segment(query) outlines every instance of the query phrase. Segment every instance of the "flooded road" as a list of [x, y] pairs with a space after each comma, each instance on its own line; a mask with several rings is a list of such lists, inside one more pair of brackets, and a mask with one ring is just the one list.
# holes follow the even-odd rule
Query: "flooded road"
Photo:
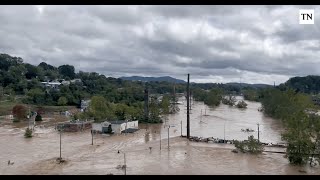
[[[90, 131], [62, 134], [62, 156], [67, 162], [59, 164], [55, 161], [59, 156], [59, 133], [52, 128], [36, 128], [35, 136], [29, 140], [23, 137], [24, 129], [7, 126], [0, 126], [0, 174], [118, 174], [125, 174], [124, 170], [117, 167], [125, 162], [127, 166], [126, 174], [320, 174], [320, 167], [311, 168], [307, 166], [301, 167], [289, 165], [287, 160], [282, 154], [264, 153], [258, 156], [231, 152], [234, 146], [227, 144], [214, 144], [190, 142], [181, 137], [181, 120], [183, 129], [182, 134], [186, 135], [186, 106], [182, 103], [178, 114], [168, 116], [168, 120], [162, 124], [139, 124], [140, 130], [133, 134], [107, 136], [99, 135], [94, 135], [94, 145], [91, 145], [91, 136]], [[248, 135], [253, 134], [256, 138], [257, 132], [247, 133], [241, 132], [241, 128], [257, 130], [257, 123], [260, 123], [260, 140], [264, 142], [280, 142], [281, 127], [275, 120], [265, 117], [257, 110], [261, 104], [249, 102], [246, 111], [224, 105], [211, 109], [200, 102], [194, 102], [190, 115], [192, 136], [214, 137], [223, 138], [225, 133], [225, 139], [246, 139]], [[168, 147], [168, 130], [167, 125], [171, 125], [169, 133], [169, 150]], [[209, 116], [200, 116], [202, 108], [203, 113]], [[15, 163], [8, 166], [8, 160]], [[302, 170], [307, 173], [300, 172]]]

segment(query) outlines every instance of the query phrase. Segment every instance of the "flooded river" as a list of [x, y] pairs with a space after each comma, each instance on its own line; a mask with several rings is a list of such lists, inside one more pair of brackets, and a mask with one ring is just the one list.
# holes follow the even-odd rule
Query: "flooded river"
[[[181, 133], [181, 120], [182, 122], [182, 134], [186, 136], [186, 106], [184, 99], [180, 99], [180, 113], [168, 116], [166, 122], [162, 124], [139, 124], [140, 130], [133, 134], [107, 136], [99, 135], [94, 135], [94, 145], [91, 145], [91, 136], [90, 131], [62, 134], [62, 156], [67, 162], [59, 164], [55, 161], [59, 156], [59, 134], [52, 128], [36, 128], [35, 136], [29, 140], [23, 137], [24, 129], [7, 126], [0, 126], [0, 174], [119, 174], [236, 174], [320, 174], [319, 167], [311, 168], [307, 166], [301, 167], [289, 165], [287, 160], [282, 154], [266, 153], [259, 155], [253, 155], [230, 152], [235, 146], [227, 144], [214, 144], [191, 142], [184, 138], [179, 137]], [[244, 110], [222, 105], [213, 109], [208, 107], [201, 102], [193, 102], [190, 118], [191, 124], [191, 136], [198, 136], [231, 139], [246, 139], [250, 135], [257, 137], [257, 123], [260, 123], [260, 141], [265, 142], [275, 143], [280, 142], [281, 127], [276, 120], [266, 117], [258, 110], [260, 103], [248, 102], [248, 108]], [[127, 166], [126, 170], [117, 168], [125, 162]], [[248, 128], [256, 131], [248, 133], [240, 131]], [[168, 125], [170, 125], [169, 134], [170, 138], [168, 147]], [[14, 164], [8, 166], [8, 160]]]

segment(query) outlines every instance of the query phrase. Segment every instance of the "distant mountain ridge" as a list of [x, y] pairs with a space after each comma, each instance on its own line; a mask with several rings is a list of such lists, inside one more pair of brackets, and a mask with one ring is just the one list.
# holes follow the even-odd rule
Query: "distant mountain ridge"
[[255, 84], [241, 83], [232, 82], [230, 83], [226, 83], [226, 85], [238, 86], [245, 87], [262, 88], [271, 87], [272, 87], [272, 85], [266, 84]]
[[135, 81], [150, 82], [157, 82], [155, 81], [161, 82], [166, 81], [164, 82], [179, 83], [187, 83], [184, 81], [179, 79], [173, 78], [169, 76], [155, 77], [149, 77], [135, 76], [132, 76], [128, 77], [120, 77], [120, 79], [127, 80]]

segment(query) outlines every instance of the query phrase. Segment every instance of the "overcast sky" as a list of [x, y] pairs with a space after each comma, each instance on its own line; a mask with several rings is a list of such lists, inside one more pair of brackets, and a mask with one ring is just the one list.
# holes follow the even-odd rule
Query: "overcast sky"
[[[59, 6], [0, 6], [0, 52], [22, 57], [27, 62], [36, 65], [43, 61], [56, 66], [67, 64], [75, 65], [76, 70], [96, 72], [115, 77], [136, 75], [145, 76], [170, 76], [186, 80], [186, 74], [190, 73], [190, 79], [194, 82], [238, 82], [255, 83], [277, 84], [285, 82], [289, 78], [295, 76], [320, 75], [320, 15], [320, 6], [122, 6]], [[315, 25], [299, 25], [299, 9], [315, 9]]]

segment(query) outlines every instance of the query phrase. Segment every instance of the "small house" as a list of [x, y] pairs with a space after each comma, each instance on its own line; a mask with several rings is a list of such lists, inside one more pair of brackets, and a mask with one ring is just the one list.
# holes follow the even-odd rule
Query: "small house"
[[94, 133], [104, 133], [102, 134], [113, 133], [112, 128], [111, 131], [111, 133], [110, 131], [109, 129], [111, 128], [111, 124], [112, 123], [110, 123], [106, 121], [105, 122], [99, 123], [93, 123], [92, 125], [92, 129]]
[[81, 100], [81, 104], [80, 107], [81, 105], [80, 109], [81, 107], [81, 112], [85, 111], [89, 106], [89, 105], [91, 101], [92, 100]]
[[[120, 134], [126, 132], [128, 132], [131, 128], [133, 132], [137, 130], [138, 130], [138, 121], [130, 121], [118, 120], [116, 121], [109, 121], [111, 124], [112, 129], [114, 133]], [[131, 133], [131, 130], [130, 131]]]

